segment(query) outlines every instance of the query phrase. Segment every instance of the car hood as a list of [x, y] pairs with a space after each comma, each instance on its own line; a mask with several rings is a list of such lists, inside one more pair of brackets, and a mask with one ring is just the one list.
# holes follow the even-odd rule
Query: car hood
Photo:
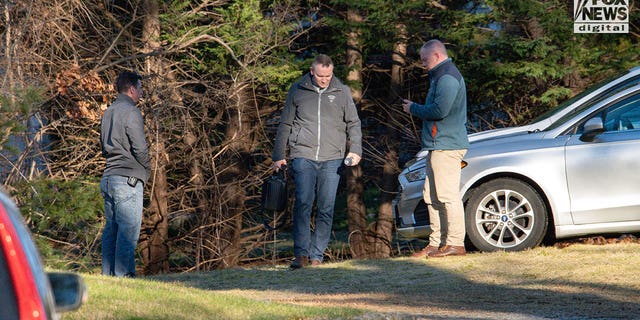
[[[466, 157], [490, 153], [521, 150], [522, 149], [531, 148], [531, 145], [528, 141], [538, 140], [543, 139], [546, 132], [529, 130], [531, 126], [524, 126], [520, 127], [515, 127], [498, 129], [475, 133], [469, 136], [470, 144]], [[404, 173], [420, 169], [425, 166], [425, 162], [421, 160], [429, 153], [422, 151], [416, 155], [414, 159], [405, 165]]]
[[505, 136], [518, 135], [525, 133], [537, 132], [542, 130], [550, 125], [549, 121], [544, 120], [531, 124], [523, 126], [502, 128], [489, 130], [470, 134], [468, 137], [470, 143], [474, 144], [473, 143], [490, 139], [500, 138]]
[[[468, 136], [470, 145], [467, 155], [471, 154], [475, 154], [474, 150], [491, 150], [484, 148], [488, 146], [499, 145], [503, 147], [514, 144], [518, 144], [523, 141], [540, 139], [545, 134], [540, 131], [550, 125], [549, 121], [544, 120], [535, 123], [523, 126], [502, 128], [473, 133]], [[429, 153], [425, 151], [420, 151], [411, 161], [406, 164], [403, 173], [412, 171], [423, 168], [425, 165], [424, 161], [420, 161]]]
[[479, 149], [483, 149], [489, 147], [493, 148], [494, 151], [509, 149], [509, 146], [516, 144], [519, 145], [523, 144], [527, 144], [527, 141], [538, 140], [542, 139], [546, 133], [541, 131], [514, 131], [511, 132], [482, 139], [475, 140], [470, 143], [469, 151]]

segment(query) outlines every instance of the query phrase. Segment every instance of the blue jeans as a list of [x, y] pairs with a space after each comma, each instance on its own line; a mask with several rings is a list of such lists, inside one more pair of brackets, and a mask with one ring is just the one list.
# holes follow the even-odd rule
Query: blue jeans
[[[293, 220], [294, 256], [307, 256], [312, 260], [322, 261], [324, 252], [328, 245], [331, 234], [336, 194], [340, 179], [339, 169], [342, 164], [342, 159], [319, 162], [301, 158], [295, 158], [292, 162], [292, 167], [295, 184], [295, 198]], [[317, 194], [317, 209], [314, 232], [311, 231], [311, 218], [314, 201]]]
[[140, 233], [143, 207], [143, 183], [139, 180], [134, 188], [127, 184], [127, 177], [113, 175], [102, 178], [100, 186], [104, 201], [104, 213], [106, 221], [102, 237], [102, 275], [135, 277], [135, 250]]

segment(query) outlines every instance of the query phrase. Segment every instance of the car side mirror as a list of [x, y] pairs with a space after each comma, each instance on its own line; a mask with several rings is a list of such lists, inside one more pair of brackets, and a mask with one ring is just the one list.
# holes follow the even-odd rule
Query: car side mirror
[[56, 312], [65, 312], [78, 309], [83, 303], [87, 301], [88, 293], [84, 281], [80, 276], [74, 273], [58, 272], [48, 272], [47, 274], [53, 293], [55, 301], [55, 308]]
[[598, 116], [590, 119], [585, 123], [583, 132], [581, 136], [580, 135], [580, 140], [584, 142], [593, 142], [597, 135], [604, 132], [604, 127], [602, 118]]

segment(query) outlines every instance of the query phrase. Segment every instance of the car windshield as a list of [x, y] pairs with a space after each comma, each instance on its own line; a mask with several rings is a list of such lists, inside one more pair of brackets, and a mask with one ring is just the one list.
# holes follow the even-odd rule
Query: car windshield
[[[545, 129], [545, 131], [554, 129], [562, 124], [577, 114], [587, 109], [606, 98], [640, 83], [640, 74], [639, 74], [617, 84], [601, 92], [582, 104], [575, 106], [575, 108], [568, 112]], [[536, 121], [539, 121], [549, 117], [566, 108], [573, 104], [574, 102], [595, 91], [607, 84], [613, 79], [619, 77], [621, 75], [605, 80], [589, 88], [577, 95], [561, 104], [560, 106], [540, 116]]]
[[[542, 120], [546, 119], [563, 110], [574, 103], [576, 101], [596, 90], [605, 85], [609, 81], [604, 81], [566, 100], [556, 107], [533, 119], [530, 123], [535, 123]], [[607, 79], [610, 80], [612, 79]]]

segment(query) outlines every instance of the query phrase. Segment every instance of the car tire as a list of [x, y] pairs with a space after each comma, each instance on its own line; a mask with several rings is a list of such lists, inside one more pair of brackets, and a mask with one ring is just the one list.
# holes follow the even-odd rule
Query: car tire
[[475, 189], [466, 204], [465, 209], [465, 218], [467, 235], [471, 243], [480, 251], [519, 251], [535, 247], [541, 243], [547, 230], [548, 222], [548, 215], [546, 207], [538, 192], [528, 184], [522, 181], [511, 178], [501, 178], [486, 182]]

